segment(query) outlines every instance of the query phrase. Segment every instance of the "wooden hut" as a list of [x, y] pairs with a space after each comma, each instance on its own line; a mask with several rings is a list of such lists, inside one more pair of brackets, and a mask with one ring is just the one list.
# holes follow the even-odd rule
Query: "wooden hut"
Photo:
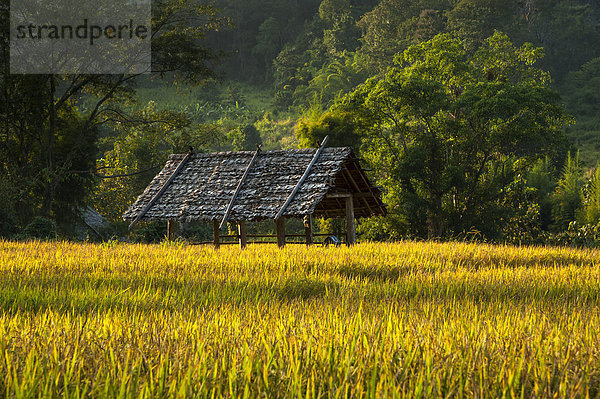
[[284, 218], [303, 218], [305, 225], [304, 239], [308, 245], [313, 242], [312, 217], [336, 218], [346, 217], [346, 241], [349, 246], [355, 243], [355, 217], [367, 217], [387, 214], [380, 190], [369, 181], [356, 156], [350, 148], [324, 148], [326, 140], [319, 149], [299, 149], [261, 152], [260, 148], [255, 152], [226, 152], [203, 154], [188, 153], [171, 155], [161, 171], [122, 217], [131, 221], [130, 229], [139, 221], [164, 220], [168, 222], [168, 238], [173, 239], [175, 221], [207, 220], [213, 222], [213, 244], [218, 247], [220, 243], [220, 229], [227, 221], [237, 223], [238, 229], [236, 236], [242, 248], [247, 244], [246, 222], [270, 219], [275, 220], [277, 243], [282, 248], [286, 242]]

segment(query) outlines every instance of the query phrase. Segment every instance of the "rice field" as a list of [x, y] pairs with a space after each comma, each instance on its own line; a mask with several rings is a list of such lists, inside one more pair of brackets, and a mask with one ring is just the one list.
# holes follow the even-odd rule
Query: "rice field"
[[452, 243], [361, 244], [349, 249], [291, 246], [279, 251], [275, 246], [251, 245], [246, 250], [169, 244], [149, 245], [0, 242], [0, 397], [14, 398], [47, 397], [305, 397], [598, 397], [600, 393], [600, 251], [551, 248], [523, 248]]

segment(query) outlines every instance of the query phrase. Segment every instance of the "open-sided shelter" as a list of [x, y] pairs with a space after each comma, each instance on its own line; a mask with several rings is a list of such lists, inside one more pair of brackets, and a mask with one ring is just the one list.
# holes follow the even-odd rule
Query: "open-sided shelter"
[[236, 237], [243, 248], [247, 243], [246, 222], [272, 219], [276, 222], [277, 242], [281, 248], [286, 244], [284, 218], [304, 218], [306, 243], [310, 245], [313, 241], [311, 218], [316, 217], [332, 218], [346, 217], [346, 242], [350, 245], [355, 244], [355, 217], [367, 217], [386, 214], [385, 204], [381, 201], [381, 191], [370, 182], [351, 148], [325, 148], [326, 139], [321, 148], [248, 152], [192, 153], [171, 155], [161, 171], [122, 217], [131, 221], [130, 229], [139, 221], [164, 220], [168, 222], [168, 238], [173, 239], [175, 221], [207, 220], [213, 222], [213, 242], [216, 247], [220, 245], [220, 227], [228, 221], [238, 223], [238, 232]]

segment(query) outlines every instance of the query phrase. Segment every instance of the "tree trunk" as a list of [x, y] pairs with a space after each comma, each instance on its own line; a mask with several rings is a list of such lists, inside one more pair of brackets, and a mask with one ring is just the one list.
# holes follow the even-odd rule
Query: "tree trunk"
[[444, 222], [442, 212], [442, 195], [438, 194], [434, 194], [431, 202], [431, 206], [427, 213], [427, 217], [428, 239], [438, 239], [442, 237], [444, 233]]
[[[430, 149], [429, 160], [429, 182], [428, 186], [430, 206], [427, 213], [427, 219], [428, 239], [438, 239], [442, 237], [444, 232], [443, 205], [443, 195], [441, 191], [440, 183], [442, 180], [442, 160], [440, 152], [440, 147], [436, 133], [430, 129], [431, 136], [429, 145]], [[427, 125], [430, 126], [429, 122]]]
[[45, 193], [41, 211], [44, 216], [49, 217], [52, 205], [55, 188], [55, 180], [53, 168], [54, 168], [53, 161], [53, 147], [56, 130], [55, 87], [54, 75], [50, 75], [49, 78], [50, 87], [49, 98], [49, 120], [45, 146], [47, 175], [45, 185]]

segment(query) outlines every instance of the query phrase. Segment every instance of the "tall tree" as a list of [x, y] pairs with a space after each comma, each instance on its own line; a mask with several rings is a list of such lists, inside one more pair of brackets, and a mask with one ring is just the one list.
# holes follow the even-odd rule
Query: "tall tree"
[[559, 96], [549, 88], [549, 75], [533, 65], [542, 57], [542, 50], [527, 44], [516, 48], [505, 35], [497, 31], [474, 53], [465, 47], [465, 43], [447, 34], [439, 35], [427, 42], [412, 46], [399, 56], [383, 78], [370, 78], [338, 106], [355, 115], [354, 125], [361, 127], [364, 137], [363, 155], [375, 166], [380, 180], [396, 198], [391, 201], [400, 204], [396, 211], [402, 213], [409, 222], [413, 233], [430, 237], [441, 237], [475, 228], [485, 230], [498, 207], [504, 188], [541, 156], [558, 151], [563, 143], [563, 127], [569, 120], [562, 108]]
[[394, 56], [416, 42], [429, 39], [434, 36], [445, 31], [444, 12], [450, 8], [449, 0], [383, 0], [369, 12], [364, 14], [358, 22], [358, 26], [363, 32], [361, 39], [363, 44], [360, 51], [365, 55], [372, 72], [383, 72], [393, 64]]
[[[0, 24], [2, 31], [0, 38], [0, 95], [0, 178], [7, 180], [14, 193], [12, 206], [23, 224], [36, 213], [57, 218], [71, 215], [82, 202], [94, 181], [95, 173], [95, 138], [99, 128], [111, 123], [136, 121], [127, 114], [127, 104], [133, 101], [135, 84], [139, 76], [130, 74], [110, 75], [11, 75], [9, 69], [9, 44], [8, 40], [9, 8], [8, 0], [0, 0]], [[161, 0], [153, 2], [153, 44], [152, 63], [155, 76], [172, 76], [177, 80], [196, 83], [213, 74], [213, 63], [216, 59], [215, 53], [202, 40], [208, 31], [216, 29], [222, 22], [215, 9], [195, 0]], [[149, 121], [137, 121], [143, 124]]]
[[518, 15], [518, 8], [521, 1], [517, 0], [459, 0], [447, 14], [448, 18], [448, 30], [453, 32], [467, 42], [467, 46], [474, 49], [478, 46], [497, 29], [513, 29], [513, 25]]
[[553, 202], [552, 212], [553, 222], [552, 229], [557, 232], [566, 230], [571, 222], [576, 221], [578, 214], [583, 203], [583, 197], [582, 188], [584, 184], [578, 155], [574, 158], [569, 154], [556, 188], [552, 196], [552, 204]]
[[571, 72], [566, 76], [560, 89], [565, 99], [565, 103], [569, 112], [576, 117], [577, 123], [567, 130], [567, 134], [569, 138], [580, 150], [580, 159], [584, 165], [590, 167], [594, 166], [598, 159], [598, 150], [600, 150], [600, 58], [595, 58], [582, 66], [580, 70]]

